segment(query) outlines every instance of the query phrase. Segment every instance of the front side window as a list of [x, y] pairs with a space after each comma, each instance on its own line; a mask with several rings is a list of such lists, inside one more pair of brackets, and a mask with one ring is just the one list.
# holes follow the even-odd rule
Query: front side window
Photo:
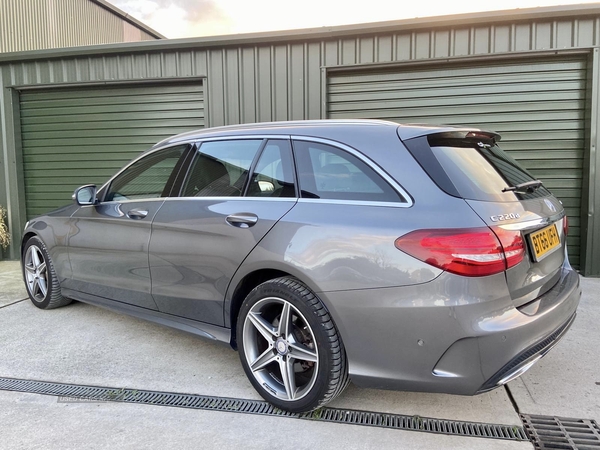
[[188, 146], [186, 145], [179, 146], [157, 151], [146, 156], [137, 161], [127, 168], [112, 181], [105, 196], [104, 201], [119, 201], [158, 198], [169, 195], [170, 186], [175, 175], [175, 170], [183, 154]]
[[296, 158], [301, 195], [304, 198], [313, 198], [360, 201], [399, 202], [404, 201], [400, 196], [384, 179], [365, 163], [355, 156], [343, 150], [333, 146], [319, 143], [304, 141], [294, 141], [294, 153]]
[[192, 166], [183, 187], [182, 196], [188, 197], [241, 196], [245, 185], [252, 162], [263, 142], [263, 139], [249, 139], [245, 140], [233, 140], [205, 142], [201, 144], [193, 161]]

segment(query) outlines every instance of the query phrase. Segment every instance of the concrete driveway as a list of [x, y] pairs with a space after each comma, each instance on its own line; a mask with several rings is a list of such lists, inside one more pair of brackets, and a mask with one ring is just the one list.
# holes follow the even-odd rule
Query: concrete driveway
[[[250, 399], [260, 399], [246, 378], [236, 353], [224, 346], [175, 330], [80, 303], [49, 311], [38, 310], [27, 300], [17, 262], [0, 262], [0, 377]], [[316, 448], [442, 448], [531, 449], [531, 443], [483, 438], [446, 435], [279, 417], [113, 402], [62, 402], [55, 396], [0, 390], [0, 448], [140, 448]], [[329, 407], [451, 420], [522, 426], [518, 413], [556, 415], [600, 420], [600, 386], [597, 325], [600, 321], [600, 279], [583, 279], [584, 294], [578, 319], [561, 344], [528, 373], [506, 387], [473, 397], [371, 390], [351, 387]]]

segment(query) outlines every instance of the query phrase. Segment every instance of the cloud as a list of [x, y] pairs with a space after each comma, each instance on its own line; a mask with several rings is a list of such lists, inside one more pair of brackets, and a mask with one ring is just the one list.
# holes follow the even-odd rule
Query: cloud
[[155, 29], [169, 38], [222, 34], [231, 32], [231, 21], [226, 13], [220, 8], [217, 0], [110, 0], [114, 5], [135, 18]]
[[479, 0], [458, 0], [451, 2], [444, 0], [423, 0], [416, 2], [407, 2], [384, 0], [368, 0], [366, 5], [353, 4], [347, 0], [304, 0], [295, 2], [288, 0], [109, 0], [111, 3], [170, 38], [215, 35], [292, 29], [362, 23], [471, 12], [533, 7], [547, 5], [578, 3], [591, 3], [598, 0], [488, 0], [484, 3]]
[[168, 9], [172, 7], [179, 8], [185, 11], [187, 20], [192, 23], [205, 22], [213, 20], [217, 20], [221, 21], [227, 19], [227, 15], [222, 10], [219, 6], [218, 1], [214, 0], [150, 0], [157, 5], [159, 9]]

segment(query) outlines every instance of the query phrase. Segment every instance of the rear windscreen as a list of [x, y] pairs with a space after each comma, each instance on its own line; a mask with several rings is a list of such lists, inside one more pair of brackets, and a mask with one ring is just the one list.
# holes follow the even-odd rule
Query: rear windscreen
[[[548, 190], [541, 186], [531, 193], [503, 192], [503, 189], [537, 180], [506, 153], [491, 139], [487, 140], [446, 138], [433, 135], [428, 137], [429, 150], [434, 158], [439, 164], [442, 170], [427, 170], [431, 163], [423, 167], [438, 185], [452, 195], [457, 195], [466, 199], [485, 201], [515, 201], [548, 196]], [[429, 159], [421, 154], [419, 159]], [[445, 189], [451, 184], [454, 189]], [[421, 145], [420, 152], [425, 149]]]

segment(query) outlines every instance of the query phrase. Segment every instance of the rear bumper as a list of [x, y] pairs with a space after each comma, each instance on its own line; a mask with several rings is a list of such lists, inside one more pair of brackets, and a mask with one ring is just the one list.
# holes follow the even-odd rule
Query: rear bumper
[[509, 295], [503, 274], [482, 279], [469, 279], [445, 273], [431, 282], [422, 285], [381, 289], [320, 293], [339, 327], [348, 354], [350, 377], [355, 384], [365, 387], [471, 395], [495, 388], [521, 374], [559, 342], [573, 322], [581, 294], [578, 274], [567, 265], [562, 268], [560, 279], [553, 288], [523, 308], [516, 308]]
[[517, 378], [528, 370], [538, 361], [550, 351], [564, 336], [575, 320], [576, 312], [567, 322], [542, 341], [519, 354], [510, 361], [484, 384], [479, 390], [478, 393], [486, 392], [509, 382]]

